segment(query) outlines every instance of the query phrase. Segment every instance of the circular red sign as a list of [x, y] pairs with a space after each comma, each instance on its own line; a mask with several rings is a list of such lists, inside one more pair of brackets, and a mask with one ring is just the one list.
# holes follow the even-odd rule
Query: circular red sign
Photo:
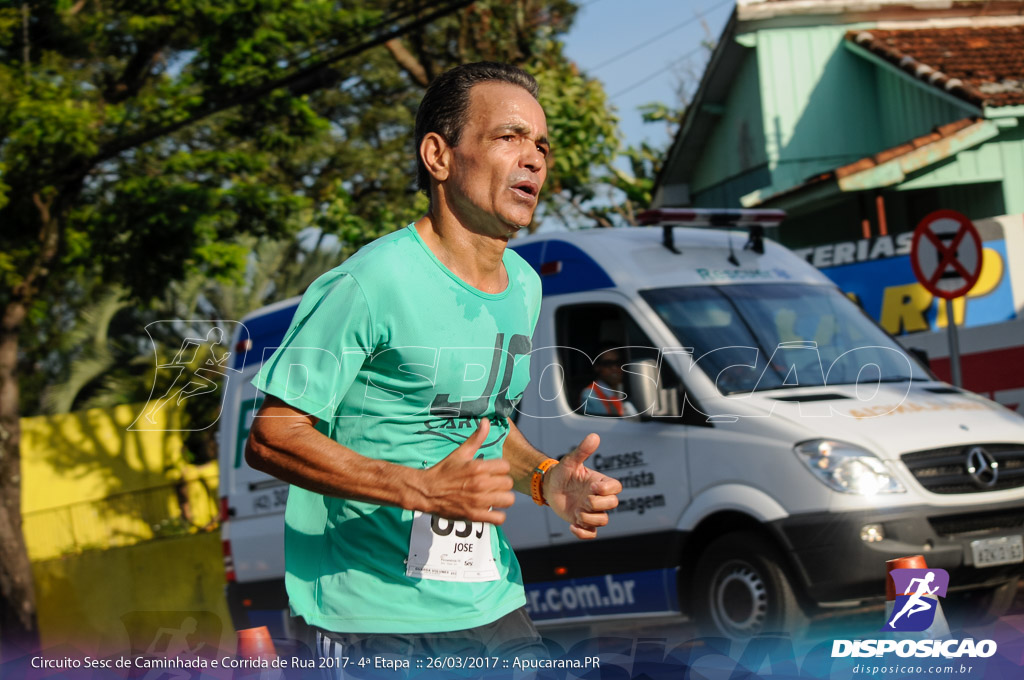
[[916, 227], [911, 241], [910, 258], [914, 273], [920, 283], [933, 295], [947, 299], [957, 298], [967, 293], [977, 282], [980, 277], [983, 257], [980, 234], [969, 218], [958, 212], [944, 209], [933, 212], [923, 218]]

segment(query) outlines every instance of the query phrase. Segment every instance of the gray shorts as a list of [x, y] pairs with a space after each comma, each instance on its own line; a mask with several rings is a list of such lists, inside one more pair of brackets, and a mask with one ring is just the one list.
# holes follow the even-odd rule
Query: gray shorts
[[[314, 628], [317, 666], [330, 671], [326, 676], [339, 679], [387, 676], [397, 678], [411, 673], [394, 673], [407, 660], [412, 675], [420, 675], [424, 670], [439, 663], [448, 665], [447, 677], [460, 677], [473, 670], [470, 666], [489, 665], [495, 657], [501, 660], [516, 658], [545, 659], [549, 656], [547, 649], [524, 608], [520, 608], [488, 624], [468, 629], [448, 632], [413, 634], [371, 633], [340, 633]], [[469, 673], [470, 677], [488, 674], [485, 666], [482, 673]]]

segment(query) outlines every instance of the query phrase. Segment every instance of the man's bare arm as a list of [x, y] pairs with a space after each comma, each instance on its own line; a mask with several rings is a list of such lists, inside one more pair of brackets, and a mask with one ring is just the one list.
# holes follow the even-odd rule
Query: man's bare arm
[[[547, 471], [544, 477], [543, 488], [544, 498], [558, 516], [568, 522], [574, 535], [582, 539], [595, 538], [598, 527], [608, 524], [608, 511], [619, 505], [617, 495], [622, 489], [621, 482], [596, 471], [585, 467], [585, 462], [597, 449], [601, 438], [592, 432], [573, 451], [562, 458], [560, 463]], [[530, 495], [530, 481], [535, 467], [548, 457], [533, 447], [510, 420], [510, 430], [503, 447], [503, 457], [509, 461], [514, 487], [517, 491]]]
[[503, 445], [502, 456], [510, 465], [510, 475], [513, 480], [515, 490], [528, 496], [532, 493], [530, 487], [533, 470], [542, 462], [549, 457], [532, 446], [510, 419], [509, 424], [509, 432]]
[[502, 524], [506, 514], [496, 509], [511, 506], [514, 500], [508, 463], [501, 459], [489, 460], [475, 459], [477, 451], [486, 438], [490, 426], [486, 418], [471, 437], [435, 466], [422, 470], [365, 457], [315, 430], [316, 418], [290, 406], [269, 394], [254, 421], [245, 449], [246, 460], [249, 465], [294, 485], [325, 495], [422, 511], [448, 518]]

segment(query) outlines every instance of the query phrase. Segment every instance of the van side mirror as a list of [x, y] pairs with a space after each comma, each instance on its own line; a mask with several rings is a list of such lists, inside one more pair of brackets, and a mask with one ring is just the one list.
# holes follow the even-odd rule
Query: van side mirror
[[908, 348], [907, 351], [916, 358], [926, 367], [930, 369], [930, 361], [928, 353], [925, 349], [921, 348]]
[[679, 395], [678, 390], [670, 389], [660, 389], [660, 378], [657, 361], [653, 359], [644, 359], [628, 364], [624, 367], [627, 378], [628, 392], [628, 399], [636, 409], [642, 420], [650, 420], [657, 416], [675, 415], [679, 413]]

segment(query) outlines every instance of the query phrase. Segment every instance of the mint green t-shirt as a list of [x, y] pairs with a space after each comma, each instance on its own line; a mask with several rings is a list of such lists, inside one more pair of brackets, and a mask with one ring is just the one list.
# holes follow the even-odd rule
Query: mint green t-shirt
[[[531, 339], [539, 315], [540, 283], [537, 274], [515, 253], [507, 248], [502, 259], [510, 281], [503, 293], [486, 294], [461, 281], [437, 259], [412, 225], [371, 243], [314, 282], [303, 297], [283, 341], [252, 382], [259, 388], [320, 419], [319, 430], [362, 455], [420, 469], [436, 465], [472, 433], [483, 416], [491, 420], [490, 434], [479, 452], [487, 459], [500, 457], [511, 415], [528, 382]], [[424, 516], [415, 521], [411, 510], [325, 496], [294, 486], [290, 489], [285, 519], [286, 586], [293, 612], [312, 624], [335, 632], [402, 633], [454, 631], [487, 624], [525, 604], [521, 571], [501, 528]]]

